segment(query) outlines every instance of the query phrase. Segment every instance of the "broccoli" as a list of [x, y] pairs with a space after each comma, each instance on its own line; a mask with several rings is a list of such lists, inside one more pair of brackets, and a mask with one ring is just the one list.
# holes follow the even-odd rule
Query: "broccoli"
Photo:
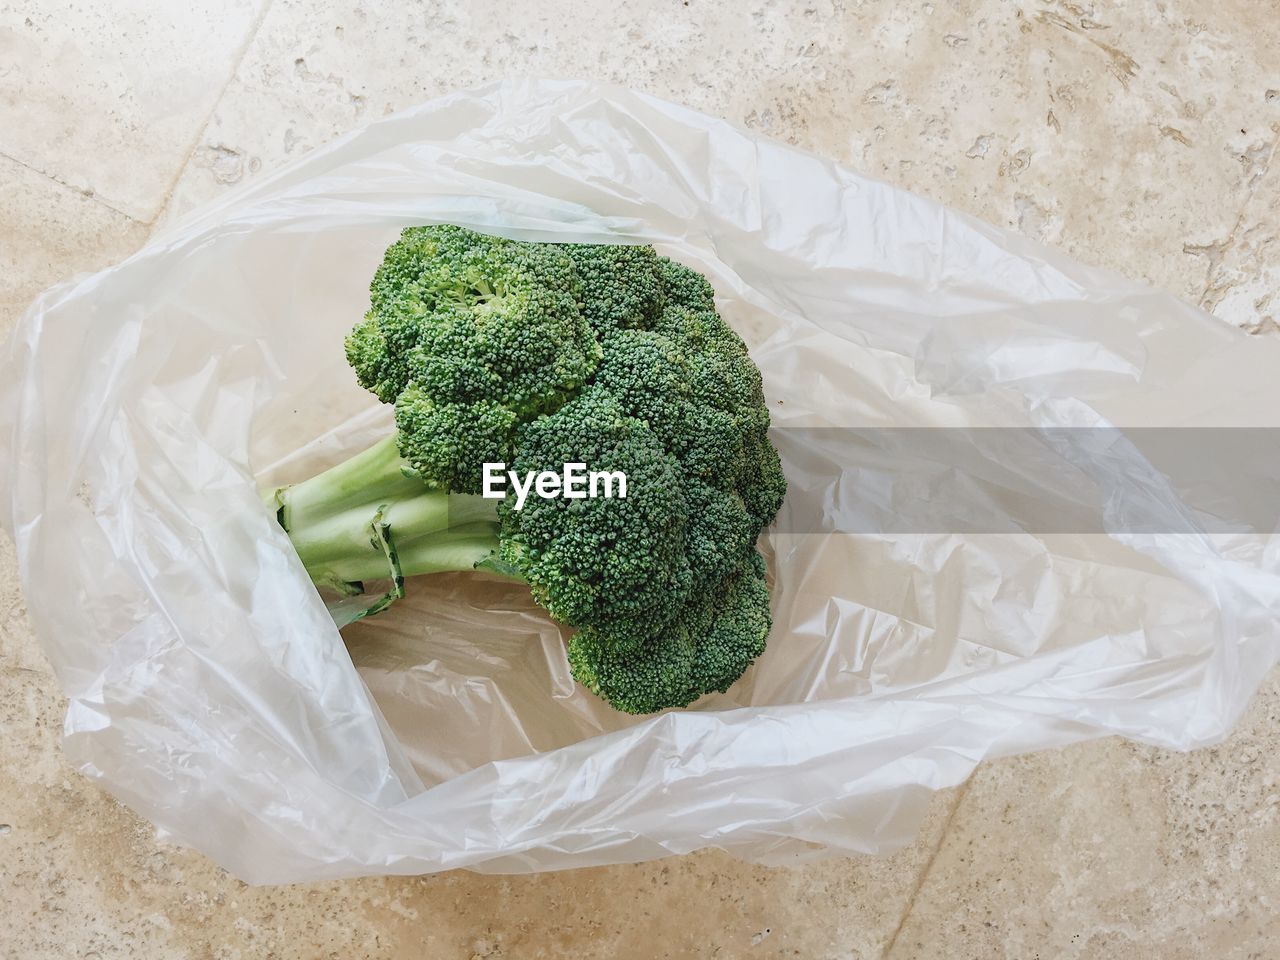
[[[395, 408], [396, 433], [312, 479], [273, 491], [268, 498], [313, 581], [345, 593], [361, 593], [365, 581], [391, 579], [391, 589], [366, 609], [375, 614], [404, 594], [404, 578], [431, 572], [481, 570], [522, 581], [552, 617], [576, 629], [567, 652], [574, 678], [619, 710], [640, 714], [688, 704], [707, 692], [726, 690], [762, 651], [771, 624], [765, 566], [755, 542], [780, 507], [786, 483], [769, 436], [761, 378], [741, 339], [719, 318], [707, 279], [645, 246], [530, 243], [497, 238], [448, 225], [408, 228], [388, 250], [372, 282], [370, 310], [347, 338], [345, 353], [361, 385]], [[518, 473], [561, 470], [567, 462], [626, 474], [627, 497], [527, 499], [520, 510], [512, 493], [500, 500], [480, 496], [485, 462], [503, 462]]]

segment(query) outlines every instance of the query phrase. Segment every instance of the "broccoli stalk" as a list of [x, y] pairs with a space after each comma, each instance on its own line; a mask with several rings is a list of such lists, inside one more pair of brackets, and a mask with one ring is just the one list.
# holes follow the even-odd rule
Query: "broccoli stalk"
[[[349, 595], [363, 592], [363, 581], [389, 579], [392, 583], [391, 600], [402, 596], [405, 577], [441, 572], [473, 570], [495, 557], [500, 543], [496, 500], [429, 487], [400, 455], [393, 435], [302, 483], [277, 488], [268, 498], [313, 582]], [[380, 611], [385, 605], [371, 607], [365, 615]]]

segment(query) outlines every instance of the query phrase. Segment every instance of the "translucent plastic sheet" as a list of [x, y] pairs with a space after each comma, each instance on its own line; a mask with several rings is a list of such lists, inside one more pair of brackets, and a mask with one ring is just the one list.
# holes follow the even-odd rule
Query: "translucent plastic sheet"
[[[65, 746], [75, 765], [165, 830], [255, 883], [462, 868], [517, 872], [637, 860], [714, 845], [768, 863], [831, 852], [886, 851], [910, 841], [932, 790], [960, 783], [983, 758], [1111, 734], [1187, 749], [1225, 736], [1277, 654], [1280, 548], [1268, 532], [1126, 526], [1124, 470], [1103, 457], [1092, 478], [1102, 492], [1098, 530], [928, 532], [842, 526], [841, 516], [870, 501], [883, 517], [913, 499], [949, 496], [882, 449], [874, 466], [835, 460], [806, 428], [1272, 428], [1280, 414], [1280, 341], [1249, 337], [1176, 300], [713, 118], [623, 90], [571, 83], [513, 82], [440, 99], [347, 136], [199, 211], [117, 267], [49, 291], [26, 313], [0, 362], [0, 513], [14, 534], [31, 617], [70, 699]], [[346, 368], [340, 340], [367, 305], [367, 283], [385, 247], [404, 225], [448, 221], [524, 239], [650, 242], [712, 277], [723, 313], [748, 339], [761, 366], [794, 498], [831, 523], [815, 530], [781, 519], [764, 546], [773, 566], [775, 626], [766, 654], [730, 692], [654, 718], [617, 715], [571, 682], [559, 630], [515, 587], [471, 577], [421, 579], [391, 612], [338, 633], [256, 488], [297, 478], [373, 439], [388, 418]], [[1145, 507], [1186, 517], [1177, 495], [1156, 481], [1142, 486]], [[972, 488], [979, 470], [952, 469], [952, 489]]]

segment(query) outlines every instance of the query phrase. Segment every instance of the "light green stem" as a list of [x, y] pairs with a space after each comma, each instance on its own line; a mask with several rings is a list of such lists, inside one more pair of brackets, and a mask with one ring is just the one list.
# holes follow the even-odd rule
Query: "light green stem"
[[314, 583], [351, 592], [365, 580], [392, 579], [395, 597], [402, 594], [403, 578], [428, 573], [471, 570], [494, 559], [500, 541], [495, 499], [449, 493], [426, 485], [399, 453], [394, 436], [305, 481], [273, 491], [268, 497]]

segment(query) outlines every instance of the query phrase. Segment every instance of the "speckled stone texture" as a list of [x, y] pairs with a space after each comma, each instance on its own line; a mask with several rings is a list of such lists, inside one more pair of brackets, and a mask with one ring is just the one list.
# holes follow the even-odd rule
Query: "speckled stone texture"
[[[1143, 0], [1085, 5], [1041, 0], [818, 0], [795, 2], [643, 0], [588, 4], [443, 0], [431, 3], [265, 0], [177, 4], [0, 0], [0, 331], [47, 284], [125, 257], [158, 226], [232, 185], [365, 121], [452, 89], [516, 73], [592, 77], [646, 89], [827, 155], [868, 173], [1168, 289], [1263, 337], [1280, 333], [1280, 20], [1272, 4], [1248, 0]], [[196, 854], [176, 848], [65, 765], [57, 742], [64, 700], [26, 622], [10, 543], [0, 540], [0, 958], [30, 958], [569, 958], [935, 958], [1226, 960], [1280, 956], [1280, 684], [1270, 682], [1239, 731], [1223, 746], [1184, 757], [1111, 740], [987, 765], [962, 789], [938, 796], [917, 843], [892, 858], [829, 861], [793, 870], [750, 867], [713, 852], [648, 864], [504, 879], [463, 873], [270, 889], [248, 889]]]

